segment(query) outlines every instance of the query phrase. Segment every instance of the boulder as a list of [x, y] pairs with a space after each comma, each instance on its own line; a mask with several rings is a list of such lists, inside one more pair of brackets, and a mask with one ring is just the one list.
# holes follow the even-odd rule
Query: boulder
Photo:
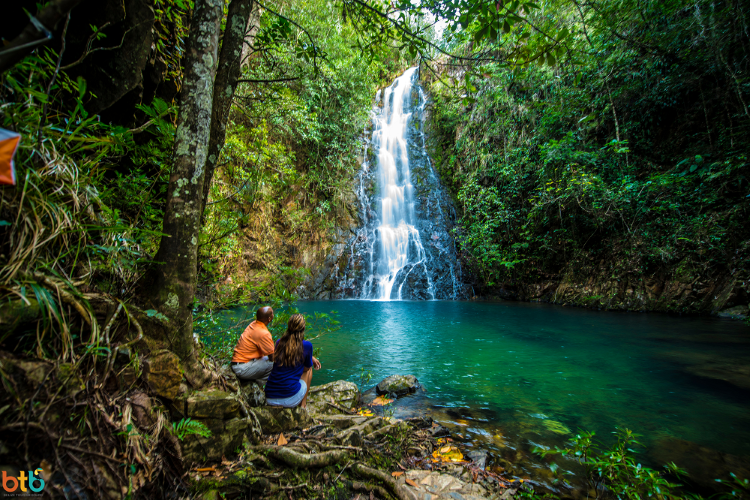
[[421, 387], [416, 377], [412, 375], [391, 375], [380, 382], [376, 387], [376, 391], [378, 395], [390, 394], [399, 397], [416, 392]]
[[200, 420], [211, 430], [211, 436], [207, 437], [196, 435], [190, 435], [185, 437], [182, 444], [183, 457], [186, 463], [199, 463], [212, 460], [220, 460], [224, 456], [228, 456], [237, 452], [241, 447], [246, 432], [253, 422], [249, 419], [239, 418], [234, 418], [229, 420], [209, 419]]
[[328, 404], [330, 402], [347, 409], [352, 409], [357, 407], [360, 401], [360, 393], [356, 384], [343, 380], [339, 380], [324, 385], [311, 387], [308, 394], [308, 412], [315, 414], [340, 414], [341, 411]]
[[314, 422], [306, 409], [298, 407], [292, 408], [286, 408], [267, 406], [250, 409], [259, 421], [263, 434], [271, 434], [290, 431], [311, 426]]
[[150, 389], [155, 395], [169, 399], [175, 399], [179, 393], [180, 385], [182, 378], [182, 373], [178, 357], [174, 353], [167, 351], [163, 351], [146, 359], [143, 363], [143, 373], [146, 381]]
[[206, 418], [221, 419], [230, 419], [239, 416], [240, 403], [229, 393], [218, 390], [206, 390], [191, 393], [186, 400], [186, 413], [188, 417], [202, 419]]
[[745, 319], [748, 315], [748, 306], [744, 305], [739, 305], [722, 310], [718, 314], [719, 317], [734, 319]]
[[261, 384], [255, 381], [240, 381], [240, 391], [243, 398], [249, 407], [258, 407], [266, 405], [266, 400], [264, 390]]

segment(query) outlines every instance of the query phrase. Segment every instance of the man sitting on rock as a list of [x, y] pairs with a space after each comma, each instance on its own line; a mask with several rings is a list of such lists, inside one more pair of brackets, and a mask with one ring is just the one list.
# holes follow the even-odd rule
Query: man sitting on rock
[[259, 309], [256, 313], [256, 318], [242, 333], [235, 348], [231, 363], [232, 369], [239, 379], [243, 381], [256, 381], [262, 384], [266, 383], [273, 367], [274, 343], [267, 327], [272, 321], [274, 317], [273, 308], [266, 306]]

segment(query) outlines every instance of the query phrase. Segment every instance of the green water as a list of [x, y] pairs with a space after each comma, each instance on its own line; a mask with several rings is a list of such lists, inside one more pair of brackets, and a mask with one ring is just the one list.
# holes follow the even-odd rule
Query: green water
[[[750, 329], [739, 322], [709, 318], [688, 318], [657, 314], [603, 312], [538, 304], [514, 303], [319, 301], [298, 303], [304, 313], [337, 311], [342, 328], [315, 341], [324, 368], [314, 374], [313, 385], [344, 379], [358, 382], [362, 367], [373, 374], [371, 385], [390, 374], [414, 374], [427, 389], [425, 396], [406, 398], [398, 403], [415, 412], [428, 411], [473, 442], [492, 449], [512, 460], [532, 460], [531, 447], [561, 445], [578, 429], [592, 430], [607, 440], [616, 427], [626, 427], [640, 433], [654, 460], [679, 459], [696, 451], [695, 445], [743, 457], [750, 455], [750, 392], [727, 382], [699, 375], [750, 366]], [[534, 465], [526, 465], [522, 472], [533, 474]]]

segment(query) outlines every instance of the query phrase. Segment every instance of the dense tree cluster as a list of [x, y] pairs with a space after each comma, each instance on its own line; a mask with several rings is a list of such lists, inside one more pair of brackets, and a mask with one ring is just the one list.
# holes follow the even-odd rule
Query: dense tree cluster
[[[748, 268], [748, 140], [750, 84], [747, 79], [749, 61], [748, 10], [741, 2], [572, 2], [545, 2], [543, 10], [531, 9], [527, 22], [505, 27], [493, 41], [474, 42], [470, 32], [485, 29], [477, 23], [453, 38], [468, 59], [446, 61], [439, 80], [433, 77], [435, 153], [439, 169], [463, 213], [463, 244], [487, 292], [501, 288], [513, 290], [523, 283], [604, 280], [651, 280], [663, 284], [666, 280], [710, 281], [734, 274], [736, 301], [747, 297], [743, 270]], [[557, 47], [542, 57], [545, 63], [528, 65], [516, 59], [519, 52], [533, 53], [539, 40], [559, 40]], [[469, 60], [493, 49], [505, 59], [500, 63]], [[590, 297], [595, 305], [607, 306], [611, 297]], [[454, 87], [460, 81], [467, 92]], [[701, 309], [712, 310], [710, 300]]]

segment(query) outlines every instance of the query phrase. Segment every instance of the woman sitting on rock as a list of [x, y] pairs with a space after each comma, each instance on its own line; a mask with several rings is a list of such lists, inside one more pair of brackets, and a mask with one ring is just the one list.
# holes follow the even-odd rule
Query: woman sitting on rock
[[318, 369], [322, 366], [319, 361], [313, 357], [313, 347], [311, 342], [304, 340], [305, 324], [304, 317], [300, 314], [295, 314], [290, 317], [285, 334], [276, 342], [273, 368], [265, 387], [266, 401], [268, 405], [292, 408], [297, 406], [306, 407], [308, 393], [312, 377], [312, 368]]

